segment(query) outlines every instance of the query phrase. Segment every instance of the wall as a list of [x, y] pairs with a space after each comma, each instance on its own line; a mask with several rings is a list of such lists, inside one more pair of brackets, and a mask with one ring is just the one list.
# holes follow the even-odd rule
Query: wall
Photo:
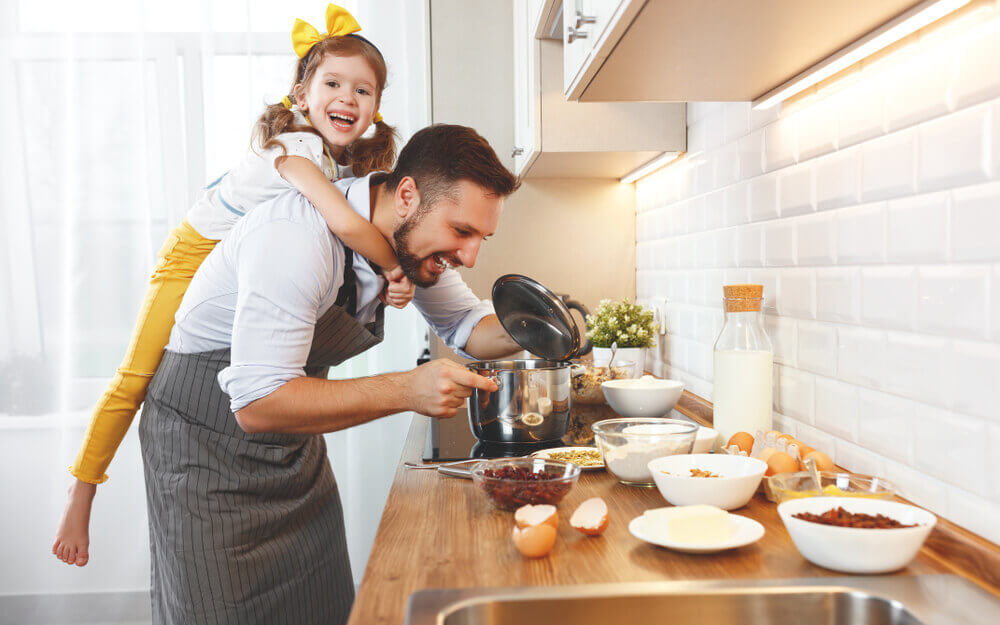
[[1000, 72], [1000, 18], [989, 8], [907, 46], [784, 110], [753, 112], [745, 102], [688, 104], [688, 153], [683, 161], [637, 183], [637, 290], [643, 302], [666, 298], [668, 332], [655, 355], [660, 373], [682, 379], [698, 395], [712, 397], [712, 345], [721, 325], [721, 285], [749, 281], [765, 284], [767, 328], [775, 346], [774, 425], [827, 452], [849, 470], [885, 476], [897, 484], [902, 495], [1000, 544], [1000, 417], [993, 394], [1000, 385]]

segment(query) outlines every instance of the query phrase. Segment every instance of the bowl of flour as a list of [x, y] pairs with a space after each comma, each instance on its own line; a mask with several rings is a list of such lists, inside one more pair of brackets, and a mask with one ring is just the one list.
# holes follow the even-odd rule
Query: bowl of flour
[[652, 487], [656, 484], [648, 465], [651, 460], [671, 455], [691, 453], [700, 426], [692, 422], [660, 418], [623, 418], [598, 421], [591, 426], [598, 448], [601, 452], [607, 470], [623, 484], [637, 486]]

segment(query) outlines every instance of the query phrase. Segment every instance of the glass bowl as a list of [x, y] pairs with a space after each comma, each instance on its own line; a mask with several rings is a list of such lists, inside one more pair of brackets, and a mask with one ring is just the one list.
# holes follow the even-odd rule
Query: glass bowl
[[611, 380], [633, 378], [634, 362], [616, 359], [610, 370], [605, 366], [594, 366], [590, 363], [574, 364], [571, 370], [571, 394], [572, 402], [583, 404], [603, 404], [607, 402], [602, 389], [602, 383]]
[[765, 491], [769, 500], [780, 503], [786, 500], [820, 496], [855, 497], [887, 500], [892, 499], [896, 490], [892, 483], [882, 478], [845, 472], [821, 471], [820, 475], [823, 493], [817, 491], [808, 473], [804, 472], [784, 473], [770, 476], [765, 479]]
[[580, 475], [580, 467], [571, 463], [540, 458], [486, 459], [474, 465], [471, 470], [472, 479], [477, 488], [481, 489], [495, 506], [502, 510], [514, 510], [526, 504], [558, 504], [570, 490]]
[[661, 418], [622, 418], [598, 421], [591, 426], [607, 470], [623, 484], [637, 486], [652, 487], [656, 485], [648, 465], [654, 459], [672, 455], [691, 453], [700, 426], [692, 422]]

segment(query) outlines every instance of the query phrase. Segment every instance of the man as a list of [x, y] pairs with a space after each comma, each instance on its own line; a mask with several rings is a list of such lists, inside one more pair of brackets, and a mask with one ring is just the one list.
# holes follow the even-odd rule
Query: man
[[[381, 342], [383, 306], [378, 298], [384, 283], [379, 273], [335, 238], [312, 206], [294, 189], [245, 217], [203, 263], [185, 296], [166, 352], [148, 393], [140, 427], [151, 525], [153, 623], [343, 623], [354, 598], [340, 501], [321, 435], [408, 409], [436, 417], [453, 417], [474, 388], [495, 391], [494, 383], [446, 360], [433, 361], [413, 370], [345, 381], [310, 377]], [[406, 275], [419, 287], [412, 301], [448, 345], [474, 358], [492, 359], [520, 349], [503, 330], [489, 303], [478, 300], [450, 266], [474, 266], [481, 242], [496, 230], [504, 199], [518, 184], [475, 130], [459, 126], [434, 126], [418, 132], [402, 150], [395, 171], [337, 183], [354, 209], [370, 221], [391, 241]]]

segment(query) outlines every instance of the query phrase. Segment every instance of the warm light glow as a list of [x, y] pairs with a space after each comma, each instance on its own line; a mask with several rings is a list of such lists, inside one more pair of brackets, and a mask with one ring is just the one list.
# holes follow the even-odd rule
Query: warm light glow
[[839, 51], [827, 59], [815, 65], [753, 102], [751, 107], [758, 110], [767, 109], [851, 66], [865, 58], [968, 4], [972, 0], [930, 0], [904, 13], [862, 38]]
[[684, 152], [665, 152], [630, 172], [620, 179], [621, 184], [630, 184], [662, 168], [678, 159]]

